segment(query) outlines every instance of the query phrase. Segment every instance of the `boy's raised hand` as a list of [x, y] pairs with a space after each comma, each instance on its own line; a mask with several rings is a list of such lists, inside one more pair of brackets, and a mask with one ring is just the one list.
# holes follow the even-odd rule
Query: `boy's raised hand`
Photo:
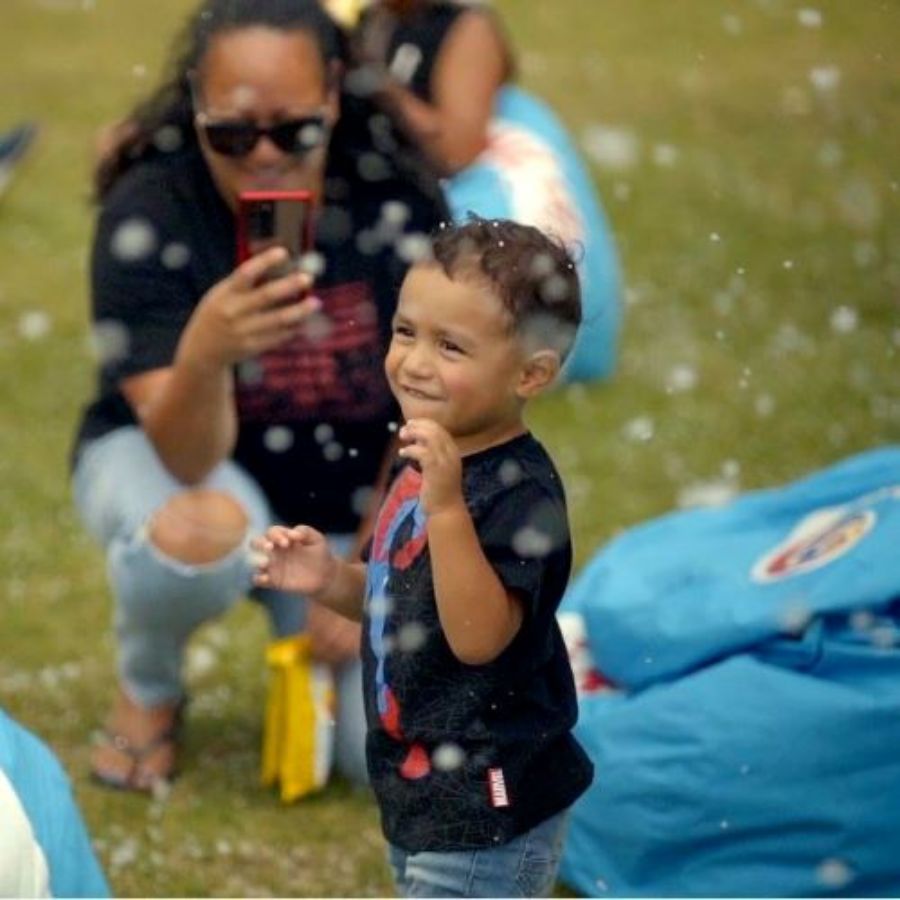
[[430, 419], [410, 419], [398, 432], [402, 445], [398, 455], [416, 461], [421, 468], [423, 479], [420, 494], [420, 500], [424, 513], [429, 516], [464, 503], [462, 492], [462, 466], [460, 453], [453, 438], [441, 425]]
[[337, 569], [337, 561], [333, 555], [324, 535], [309, 526], [300, 525], [290, 528], [283, 526], [272, 526], [261, 536], [252, 540], [251, 545], [258, 554], [254, 583], [259, 586], [294, 591], [312, 597], [326, 589], [334, 577]]

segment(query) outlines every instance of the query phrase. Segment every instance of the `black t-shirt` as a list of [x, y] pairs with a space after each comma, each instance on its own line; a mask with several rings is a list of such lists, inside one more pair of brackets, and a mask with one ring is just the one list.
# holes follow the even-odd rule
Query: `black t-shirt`
[[[314, 292], [324, 301], [322, 327], [237, 368], [235, 386], [240, 431], [234, 457], [256, 478], [282, 520], [307, 522], [326, 532], [349, 532], [356, 528], [366, 488], [374, 482], [397, 415], [383, 372], [383, 360], [400, 282], [425, 237], [446, 217], [446, 207], [435, 185], [396, 148], [382, 113], [367, 119], [344, 107], [351, 117], [332, 138], [323, 205], [316, 226], [316, 248], [324, 264]], [[236, 256], [235, 219], [213, 183], [199, 150], [192, 148], [147, 159], [124, 174], [105, 199], [95, 235], [92, 258], [93, 319], [101, 360], [96, 397], [84, 414], [75, 447], [136, 420], [118, 387], [123, 378], [171, 364], [181, 333], [203, 293], [233, 270]]]
[[366, 610], [363, 632], [364, 683], [368, 728], [367, 753], [370, 776], [381, 810], [383, 831], [390, 842], [408, 851], [452, 851], [502, 844], [571, 805], [591, 782], [593, 766], [570, 732], [578, 715], [572, 674], [555, 615], [571, 569], [571, 549], [564, 495], [559, 476], [542, 446], [528, 434], [463, 460], [463, 492], [485, 554], [504, 585], [522, 598], [525, 619], [516, 637], [497, 659], [484, 666], [465, 665], [454, 656], [439, 625], [424, 517], [418, 499], [422, 475], [411, 463], [401, 468], [380, 511], [368, 554]]

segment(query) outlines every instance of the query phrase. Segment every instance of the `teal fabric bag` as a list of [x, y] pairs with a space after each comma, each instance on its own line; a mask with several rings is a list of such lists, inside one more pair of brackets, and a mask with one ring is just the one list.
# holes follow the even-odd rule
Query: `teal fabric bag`
[[577, 733], [596, 766], [595, 783], [574, 809], [562, 867], [562, 878], [583, 894], [597, 896], [895, 896], [900, 892], [900, 539], [900, 449], [893, 447], [861, 454], [785, 487], [748, 494], [724, 508], [678, 512], [630, 530], [601, 551], [573, 584], [562, 609], [583, 617], [588, 647], [598, 669], [616, 688], [582, 695]]

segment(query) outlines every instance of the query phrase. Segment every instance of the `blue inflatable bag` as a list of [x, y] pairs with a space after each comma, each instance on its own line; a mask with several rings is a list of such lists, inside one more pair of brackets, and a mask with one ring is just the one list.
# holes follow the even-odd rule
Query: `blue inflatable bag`
[[487, 218], [509, 218], [535, 226], [558, 236], [580, 255], [579, 274], [582, 282], [583, 322], [562, 376], [567, 381], [590, 381], [609, 377], [615, 369], [621, 310], [621, 289], [618, 259], [612, 233], [581, 157], [562, 124], [545, 104], [517, 86], [506, 86], [500, 91], [488, 135], [488, 147], [473, 164], [447, 181], [445, 187], [454, 219], [462, 222], [470, 211]]
[[577, 734], [596, 765], [595, 783], [574, 809], [562, 867], [563, 880], [589, 896], [898, 896], [900, 888], [900, 590], [900, 448], [865, 452], [786, 487], [748, 494], [727, 507], [676, 513], [630, 530], [601, 551], [573, 584], [562, 609], [583, 619], [587, 643], [596, 667], [619, 688], [582, 694]]

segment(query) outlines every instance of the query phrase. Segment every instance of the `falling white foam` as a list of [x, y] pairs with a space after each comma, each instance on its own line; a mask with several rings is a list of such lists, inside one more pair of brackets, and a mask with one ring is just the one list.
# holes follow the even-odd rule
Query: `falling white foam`
[[272, 426], [266, 430], [263, 436], [263, 441], [264, 445], [270, 452], [277, 453], [283, 453], [290, 449], [294, 443], [294, 435], [291, 429], [285, 426]]
[[830, 319], [830, 324], [831, 328], [835, 333], [842, 334], [847, 334], [856, 330], [859, 320], [858, 313], [854, 308], [846, 306], [840, 306], [833, 310]]
[[823, 23], [823, 16], [819, 9], [805, 7], [797, 10], [797, 20], [800, 25], [807, 28], [820, 28]]
[[34, 310], [23, 313], [18, 320], [18, 331], [21, 337], [26, 340], [32, 342], [40, 340], [47, 336], [51, 329], [52, 321], [48, 313], [42, 310]]
[[631, 130], [600, 125], [592, 125], [587, 128], [582, 136], [582, 146], [589, 158], [600, 167], [613, 170], [625, 170], [633, 168], [638, 163], [639, 149], [639, 142], [636, 135]]

